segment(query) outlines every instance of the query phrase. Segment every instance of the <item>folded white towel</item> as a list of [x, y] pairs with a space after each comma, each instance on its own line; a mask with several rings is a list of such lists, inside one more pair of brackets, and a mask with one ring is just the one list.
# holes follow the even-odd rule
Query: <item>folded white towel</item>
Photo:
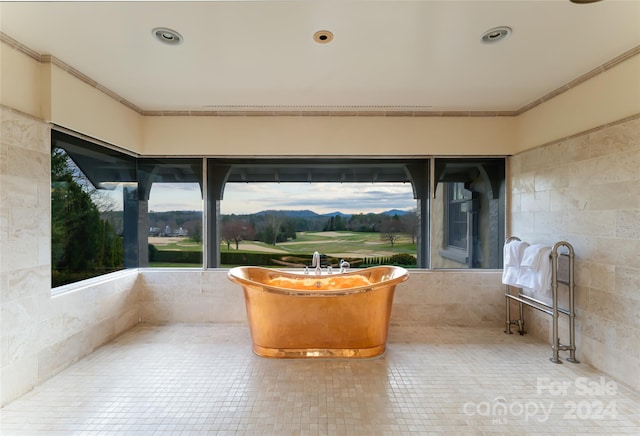
[[503, 246], [503, 261], [504, 265], [503, 268], [502, 283], [513, 286], [518, 286], [516, 284], [521, 262], [525, 251], [529, 244], [523, 241], [513, 240]]
[[539, 269], [541, 260], [545, 257], [545, 251], [549, 251], [552, 249], [550, 247], [540, 244], [534, 244], [527, 247], [521, 261], [520, 265], [522, 266], [531, 268], [535, 270]]
[[514, 240], [504, 245], [504, 264], [510, 266], [515, 266], [519, 267], [523, 259], [524, 251], [529, 247], [529, 243], [522, 241]]
[[538, 244], [529, 246], [525, 251], [520, 266], [516, 282], [516, 286], [531, 289], [537, 292], [546, 293], [550, 290], [551, 274], [551, 259], [550, 261], [551, 247]]

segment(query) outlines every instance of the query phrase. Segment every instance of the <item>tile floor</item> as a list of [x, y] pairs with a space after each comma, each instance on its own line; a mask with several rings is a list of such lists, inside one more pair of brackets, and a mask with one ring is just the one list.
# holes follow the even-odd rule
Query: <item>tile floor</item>
[[132, 434], [239, 435], [371, 435], [430, 434], [638, 434], [640, 427], [640, 396], [583, 364], [554, 364], [549, 361], [550, 347], [528, 336], [508, 335], [497, 329], [391, 327], [387, 353], [383, 357], [366, 360], [271, 360], [252, 355], [247, 326], [234, 324], [139, 325], [0, 410], [0, 434], [7, 435], [59, 434], [64, 435]]

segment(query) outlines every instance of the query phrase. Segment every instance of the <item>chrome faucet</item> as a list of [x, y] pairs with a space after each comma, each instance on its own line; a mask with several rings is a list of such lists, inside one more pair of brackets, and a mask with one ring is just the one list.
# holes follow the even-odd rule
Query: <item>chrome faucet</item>
[[315, 267], [315, 274], [320, 276], [321, 272], [321, 262], [320, 255], [318, 251], [313, 252], [312, 263], [311, 267]]
[[341, 259], [339, 265], [340, 269], [340, 273], [342, 273], [346, 271], [350, 266], [349, 262], [348, 262], [343, 259]]

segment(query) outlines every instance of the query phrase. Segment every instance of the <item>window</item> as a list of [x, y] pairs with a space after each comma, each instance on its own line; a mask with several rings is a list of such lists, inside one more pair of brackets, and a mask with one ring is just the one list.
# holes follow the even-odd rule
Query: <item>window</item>
[[504, 159], [482, 158], [436, 158], [435, 163], [436, 189], [433, 204], [433, 224], [431, 249], [432, 255], [432, 268], [502, 268], [502, 246], [504, 239]]
[[203, 226], [202, 175], [203, 159], [181, 158], [160, 159], [140, 158], [138, 162], [138, 178], [140, 182], [139, 207], [146, 212], [141, 215], [141, 220], [145, 225], [145, 234], [141, 236], [141, 250], [140, 267], [203, 267]]
[[137, 188], [135, 180], [135, 161], [131, 157], [54, 130], [52, 136], [51, 167], [51, 244], [52, 288], [123, 269], [134, 264], [135, 253], [125, 249], [126, 241], [130, 236], [126, 230], [126, 216]]
[[[412, 259], [419, 268], [501, 268], [504, 236], [505, 159], [496, 158], [141, 158], [53, 128], [52, 133], [52, 286], [57, 286], [127, 268], [148, 267], [225, 267], [240, 264], [261, 264], [263, 258], [283, 266], [305, 265], [315, 250], [325, 254], [325, 263], [334, 263], [340, 257], [348, 257], [354, 266], [400, 262], [395, 255], [407, 262]], [[247, 209], [233, 209], [229, 205], [238, 199]], [[256, 197], [242, 197], [251, 191], [259, 193]]]
[[445, 211], [446, 219], [445, 223], [446, 229], [446, 239], [445, 243], [448, 248], [456, 249], [468, 252], [469, 231], [471, 227], [469, 224], [469, 212], [472, 207], [471, 196], [471, 191], [464, 188], [464, 183], [450, 183], [444, 185], [446, 196]]
[[315, 183], [226, 183], [225, 188], [225, 199], [221, 201], [220, 253], [222, 266], [227, 267], [246, 264], [273, 267], [277, 266], [300, 268], [310, 265], [313, 251], [321, 252], [323, 266], [339, 267], [341, 259], [348, 261], [352, 268], [392, 263], [413, 266], [417, 265], [416, 205], [411, 184], [399, 182], [369, 183], [348, 182], [342, 183], [321, 182]]
[[[419, 267], [427, 267], [426, 233], [418, 227], [429, 222], [427, 216], [429, 159], [316, 158], [207, 159], [207, 203], [208, 267], [249, 264], [299, 266], [310, 263], [311, 256], [315, 250], [328, 255], [323, 263], [339, 264], [340, 257], [350, 257], [352, 264], [362, 266], [381, 262], [390, 263], [411, 261]], [[263, 193], [244, 200], [249, 209], [239, 212], [227, 206], [231, 195], [237, 197], [258, 190]], [[252, 246], [250, 250], [240, 250], [241, 240], [246, 248], [249, 238], [266, 245]], [[388, 197], [381, 194], [393, 190], [397, 193]], [[277, 248], [278, 256], [268, 254]], [[403, 255], [401, 259], [391, 258], [395, 254]], [[384, 199], [391, 199], [391, 203], [383, 204]], [[303, 186], [308, 192], [299, 194]], [[239, 191], [234, 186], [243, 186]]]

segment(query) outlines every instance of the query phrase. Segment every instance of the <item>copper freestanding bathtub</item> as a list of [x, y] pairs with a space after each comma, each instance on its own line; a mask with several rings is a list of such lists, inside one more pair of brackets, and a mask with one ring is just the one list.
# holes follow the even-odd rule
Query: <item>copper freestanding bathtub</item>
[[392, 266], [382, 266], [336, 274], [306, 275], [259, 267], [245, 266], [231, 269], [228, 273], [229, 280], [243, 287], [248, 320], [253, 344], [253, 350], [258, 356], [285, 358], [320, 358], [333, 357], [366, 358], [378, 356], [385, 352], [391, 309], [396, 285], [408, 279], [408, 273], [404, 268]]

